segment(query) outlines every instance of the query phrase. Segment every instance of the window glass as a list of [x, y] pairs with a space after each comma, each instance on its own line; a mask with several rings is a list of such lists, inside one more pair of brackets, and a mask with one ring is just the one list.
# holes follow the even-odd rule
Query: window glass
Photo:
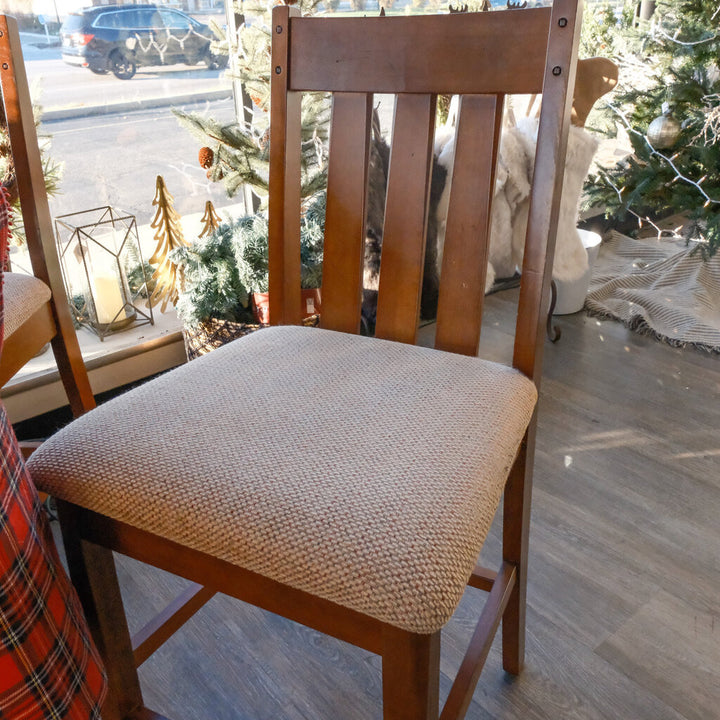
[[93, 27], [100, 28], [113, 28], [117, 27], [117, 13], [103, 13], [97, 17], [93, 23]]
[[160, 13], [164, 26], [170, 29], [187, 29], [192, 26], [192, 24], [189, 18], [179, 13], [170, 10], [162, 9]]
[[138, 29], [147, 26], [150, 16], [147, 11], [129, 9], [119, 11], [103, 13], [99, 15], [93, 23], [93, 27], [98, 28], [127, 29]]
[[158, 11], [152, 8], [144, 8], [137, 11], [139, 18], [139, 23], [137, 27], [159, 29], [164, 27]]
[[83, 27], [84, 21], [84, 16], [77, 14], [71, 14], [73, 15], [68, 15], [64, 22], [62, 27], [62, 31], [71, 33], [79, 30]]

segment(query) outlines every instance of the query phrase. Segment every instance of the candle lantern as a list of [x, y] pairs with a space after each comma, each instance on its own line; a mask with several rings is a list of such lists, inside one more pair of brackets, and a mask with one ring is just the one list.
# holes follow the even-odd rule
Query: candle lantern
[[[56, 236], [67, 293], [76, 320], [93, 331], [102, 340], [110, 333], [128, 328], [133, 325], [154, 324], [152, 309], [146, 301], [151, 273], [147, 272], [142, 257], [135, 217], [107, 205], [95, 209], [62, 215], [56, 218]], [[141, 304], [147, 308], [147, 312], [141, 308]]]

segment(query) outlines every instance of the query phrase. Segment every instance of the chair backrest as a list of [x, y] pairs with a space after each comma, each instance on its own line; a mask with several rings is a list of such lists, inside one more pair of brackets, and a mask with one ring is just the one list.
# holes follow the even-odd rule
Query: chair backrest
[[487, 261], [490, 207], [505, 94], [543, 94], [515, 340], [513, 365], [537, 381], [540, 362], [568, 127], [577, 58], [580, 12], [577, 0], [558, 0], [549, 8], [431, 16], [352, 18], [303, 18], [295, 8], [277, 7], [273, 12], [270, 185], [270, 322], [277, 325], [300, 322], [300, 98], [303, 91], [333, 92], [324, 254], [322, 326], [349, 332], [359, 332], [370, 131], [373, 93], [397, 93], [385, 214], [376, 329], [377, 337], [409, 342], [416, 340], [422, 279], [437, 93], [461, 95], [437, 318], [436, 347], [472, 355], [478, 351]]
[[16, 21], [12, 17], [0, 15], [0, 82], [2, 98], [16, 177], [25, 233], [33, 274], [49, 287], [52, 295], [47, 312], [31, 331], [23, 328], [17, 331], [16, 342], [8, 342], [3, 349], [2, 364], [10, 372], [14, 372], [29, 360], [42, 344], [52, 339], [52, 346], [60, 375], [73, 413], [78, 415], [94, 406], [94, 400], [67, 302], [55, 241], [34, 117]]

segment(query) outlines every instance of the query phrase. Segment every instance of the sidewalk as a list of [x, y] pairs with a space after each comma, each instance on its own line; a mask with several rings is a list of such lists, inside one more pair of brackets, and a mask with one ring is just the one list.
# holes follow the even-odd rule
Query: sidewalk
[[179, 106], [199, 102], [227, 99], [232, 97], [232, 89], [229, 83], [226, 87], [217, 87], [211, 90], [192, 90], [172, 95], [143, 96], [132, 100], [110, 101], [94, 105], [70, 105], [63, 107], [53, 107], [43, 110], [42, 119], [44, 123], [81, 117], [96, 116], [117, 113], [123, 113], [148, 108]]

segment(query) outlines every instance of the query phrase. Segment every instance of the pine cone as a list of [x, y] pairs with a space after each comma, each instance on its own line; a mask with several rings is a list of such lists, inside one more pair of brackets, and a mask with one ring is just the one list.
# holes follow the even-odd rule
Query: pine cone
[[198, 157], [199, 163], [201, 167], [206, 169], [211, 167], [213, 163], [214, 159], [214, 153], [212, 149], [208, 147], [202, 147], [199, 151]]

